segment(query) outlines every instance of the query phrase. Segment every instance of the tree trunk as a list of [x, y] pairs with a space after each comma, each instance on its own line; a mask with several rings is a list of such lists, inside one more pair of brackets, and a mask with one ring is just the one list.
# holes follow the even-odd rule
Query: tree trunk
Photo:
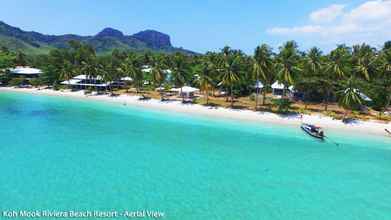
[[305, 110], [307, 110], [308, 106], [308, 104], [306, 100], [306, 94], [304, 91], [303, 97], [303, 101], [305, 106]]
[[163, 93], [161, 88], [161, 84], [159, 84], [159, 92], [161, 100], [162, 102], [164, 100]]
[[327, 90], [325, 100], [324, 98], [324, 103], [325, 107], [324, 111], [328, 111], [328, 104], [329, 90]]
[[210, 104], [209, 103], [209, 92], [207, 88], [206, 93], [206, 105]]
[[385, 109], [386, 112], [390, 104], [391, 100], [391, 95], [388, 95], [387, 97], [387, 101], [384, 109]]
[[262, 92], [263, 94], [262, 106], [263, 105], [264, 106], [266, 102], [265, 103], [266, 95], [266, 90], [264, 87]]
[[184, 96], [182, 92], [182, 86], [180, 89], [180, 95], [182, 98], [182, 102], [184, 102], [185, 101]]
[[225, 93], [226, 98], [226, 102], [230, 101], [229, 100], [229, 95], [227, 94], [228, 92], [228, 88], [226, 88], [226, 95]]
[[259, 92], [259, 88], [256, 88], [256, 96], [255, 100], [256, 98], [255, 102], [256, 100], [255, 105], [255, 111], [259, 110], [258, 109], [258, 104]]
[[234, 101], [233, 92], [233, 87], [232, 85], [230, 89], [231, 101], [231, 108], [233, 108]]

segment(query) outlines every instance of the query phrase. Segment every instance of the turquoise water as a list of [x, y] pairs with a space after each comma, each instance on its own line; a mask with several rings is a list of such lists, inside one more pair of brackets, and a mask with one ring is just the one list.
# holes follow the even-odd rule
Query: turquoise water
[[165, 213], [165, 219], [220, 219], [225, 220], [236, 219], [285, 219], [357, 219], [374, 220], [391, 219], [391, 141], [384, 138], [359, 135], [346, 137], [344, 133], [331, 133], [333, 141], [340, 143], [339, 147], [331, 142], [322, 143], [305, 135], [297, 128], [194, 117], [173, 113], [167, 113], [112, 104], [57, 97], [37, 96], [13, 93], [0, 93], [0, 211], [11, 210], [57, 210], [61, 211], [82, 210], [158, 210]]

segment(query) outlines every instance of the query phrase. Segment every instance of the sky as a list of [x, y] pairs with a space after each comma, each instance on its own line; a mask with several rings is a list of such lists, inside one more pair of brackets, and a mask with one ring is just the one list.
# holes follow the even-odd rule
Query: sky
[[302, 50], [307, 50], [314, 45], [326, 51], [333, 49], [337, 44], [345, 43], [349, 45], [366, 42], [379, 48], [387, 40], [391, 40], [391, 0], [286, 0], [275, 0], [271, 1], [253, 0], [169, 0], [162, 1], [156, 0], [41, 0], [14, 0], [1, 2], [0, 11], [0, 20], [24, 30], [41, 32], [47, 34], [65, 34], [70, 33], [82, 35], [94, 35], [106, 27], [110, 27], [120, 30], [125, 34], [132, 34], [147, 29], [152, 29], [169, 34], [174, 46], [186, 48], [197, 52], [216, 51], [227, 45], [236, 49], [240, 49], [249, 54], [253, 53], [255, 47], [262, 43], [266, 43], [276, 49], [287, 40], [296, 40]]

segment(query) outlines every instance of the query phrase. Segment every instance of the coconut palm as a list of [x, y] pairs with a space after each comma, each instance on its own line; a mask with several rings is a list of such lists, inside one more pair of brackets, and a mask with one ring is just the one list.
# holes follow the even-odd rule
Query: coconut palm
[[[390, 49], [386, 49], [388, 48], [386, 47], [383, 49], [378, 57], [378, 70], [379, 75], [376, 80], [375, 83], [379, 85], [381, 89], [385, 94], [385, 99], [383, 103], [382, 104], [382, 110], [386, 110], [389, 106], [391, 101], [391, 47], [390, 45]], [[391, 42], [389, 42], [390, 44], [391, 45]]]
[[209, 93], [212, 88], [213, 90], [213, 80], [211, 76], [213, 72], [214, 68], [213, 63], [203, 60], [198, 71], [197, 72], [198, 77], [197, 80], [198, 85], [199, 83], [200, 90], [204, 92], [206, 103], [208, 106], [209, 102]]
[[304, 70], [301, 75], [297, 83], [297, 87], [302, 89], [304, 96], [305, 109], [306, 107], [307, 109], [307, 101], [306, 103], [308, 93], [312, 90], [318, 86], [320, 79], [320, 74], [323, 67], [322, 55], [322, 51], [318, 48], [314, 47], [309, 50], [304, 59]]
[[61, 79], [62, 79], [69, 82], [70, 80], [73, 76], [73, 69], [71, 63], [69, 61], [65, 61], [61, 69], [60, 70], [60, 75]]
[[155, 61], [153, 66], [152, 67], [152, 80], [155, 87], [155, 88], [159, 88], [159, 92], [161, 97], [161, 100], [163, 100], [163, 93], [161, 89], [160, 88], [162, 85], [165, 79], [165, 71], [162, 67], [162, 65], [160, 62], [156, 61]]
[[240, 57], [237, 55], [227, 55], [224, 60], [226, 60], [224, 62], [223, 73], [221, 77], [221, 84], [228, 88], [229, 88], [230, 91], [231, 107], [233, 107], [234, 99], [234, 90], [233, 92], [234, 87], [240, 80]]
[[140, 67], [138, 67], [135, 61], [132, 57], [129, 56], [129, 57], [125, 59], [125, 60], [120, 66], [120, 73], [121, 71], [123, 75], [132, 78], [132, 81], [134, 86], [136, 90], [136, 93], [140, 93], [142, 89], [144, 77], [143, 78], [143, 73]]
[[344, 118], [346, 117], [347, 113], [347, 111], [352, 109], [356, 106], [361, 105], [363, 102], [360, 92], [354, 85], [355, 84], [353, 76], [347, 80], [343, 90], [339, 91], [340, 97], [338, 102], [340, 106], [344, 108], [345, 110]]
[[[88, 59], [84, 61], [82, 61], [81, 66], [81, 72], [84, 73], [86, 81], [87, 80], [96, 79], [97, 71], [97, 65], [94, 59]], [[87, 86], [85, 86], [85, 89], [87, 89]]]
[[302, 70], [298, 67], [299, 59], [300, 59], [297, 48], [298, 48], [297, 43], [293, 41], [289, 41], [283, 45], [280, 49], [280, 53], [279, 53], [277, 58], [278, 78], [280, 82], [284, 85], [284, 92], [283, 96], [286, 96], [286, 90], [287, 92], [289, 86], [293, 85], [294, 81], [294, 75]]
[[176, 53], [173, 57], [171, 61], [172, 77], [173, 82], [175, 86], [180, 88], [180, 93], [182, 97], [182, 100], [183, 102], [185, 97], [182, 94], [182, 87], [185, 85], [186, 81], [186, 75], [188, 70], [187, 67], [186, 61], [184, 55], [180, 53]]
[[355, 45], [353, 48], [353, 58], [352, 56], [353, 62], [353, 71], [356, 75], [356, 77], [357, 77], [361, 76], [365, 78], [365, 80], [369, 80], [371, 75], [374, 73], [375, 69], [375, 60], [376, 62], [374, 51], [375, 49], [365, 44], [361, 44], [363, 45]]
[[[258, 87], [258, 82], [261, 81], [264, 87], [263, 90], [263, 94], [262, 105], [265, 105], [265, 101], [267, 88], [271, 85], [273, 79], [269, 80], [271, 78], [273, 70], [273, 66], [272, 53], [271, 49], [268, 45], [264, 44], [260, 45], [262, 46], [258, 46], [255, 50], [254, 57], [253, 71], [253, 75], [256, 80]], [[256, 88], [256, 98], [255, 109], [258, 109], [259, 88]]]
[[350, 70], [351, 54], [350, 56], [349, 49], [344, 45], [340, 45], [334, 50], [330, 52], [329, 58], [330, 62], [328, 63], [328, 67], [327, 71], [332, 73], [335, 76], [340, 79], [344, 77], [348, 77]]

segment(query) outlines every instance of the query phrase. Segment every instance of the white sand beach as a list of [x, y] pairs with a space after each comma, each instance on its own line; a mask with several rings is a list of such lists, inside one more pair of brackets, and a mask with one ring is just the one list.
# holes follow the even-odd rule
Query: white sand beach
[[183, 104], [178, 101], [163, 102], [159, 100], [153, 99], [145, 101], [140, 101], [138, 96], [122, 95], [116, 97], [112, 97], [108, 95], [85, 95], [83, 91], [72, 92], [70, 91], [57, 91], [49, 89], [25, 88], [0, 87], [0, 92], [5, 91], [20, 92], [39, 95], [62, 96], [101, 101], [114, 102], [122, 105], [133, 106], [138, 106], [158, 110], [185, 113], [191, 115], [198, 115], [210, 117], [215, 117], [246, 121], [266, 123], [270, 123], [293, 126], [298, 126], [303, 122], [315, 124], [322, 127], [327, 132], [327, 130], [343, 130], [352, 133], [358, 133], [375, 135], [380, 136], [388, 136], [384, 130], [386, 128], [391, 130], [391, 126], [390, 123], [384, 123], [377, 121], [356, 121], [355, 123], [347, 124], [344, 123], [340, 120], [335, 120], [329, 117], [318, 114], [305, 115], [301, 118], [298, 116], [282, 116], [277, 114], [266, 112], [257, 112], [249, 110], [241, 110], [218, 107], [209, 107], [197, 104]]

